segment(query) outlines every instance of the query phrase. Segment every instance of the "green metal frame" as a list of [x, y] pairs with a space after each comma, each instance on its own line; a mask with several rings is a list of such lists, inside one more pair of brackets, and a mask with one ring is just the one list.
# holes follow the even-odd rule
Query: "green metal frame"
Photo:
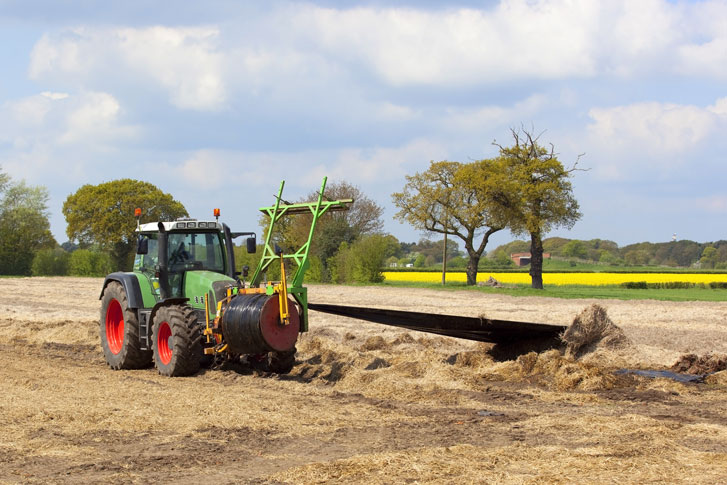
[[288, 292], [292, 294], [303, 308], [303, 314], [302, 331], [306, 331], [308, 327], [307, 314], [307, 292], [303, 285], [305, 273], [309, 266], [308, 256], [316, 225], [320, 217], [330, 211], [348, 210], [350, 204], [353, 203], [353, 199], [344, 199], [332, 201], [323, 199], [327, 178], [324, 176], [317, 201], [291, 204], [283, 203], [282, 196], [285, 180], [281, 181], [279, 190], [274, 206], [259, 209], [270, 218], [270, 222], [263, 247], [263, 254], [251, 279], [251, 287], [259, 286], [261, 278], [266, 269], [275, 261], [280, 261], [280, 256], [276, 254], [271, 244], [274, 226], [283, 217], [289, 215], [311, 214], [312, 219], [307, 240], [301, 247], [291, 254], [283, 254], [281, 258], [292, 260], [297, 264], [297, 269], [293, 277], [290, 281]]

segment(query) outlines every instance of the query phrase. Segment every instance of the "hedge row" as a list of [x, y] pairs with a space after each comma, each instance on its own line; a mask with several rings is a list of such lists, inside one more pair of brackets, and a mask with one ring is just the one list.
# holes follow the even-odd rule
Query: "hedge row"
[[699, 288], [722, 289], [727, 289], [727, 282], [711, 282], [706, 284], [704, 283], [680, 282], [660, 282], [648, 283], [644, 281], [639, 281], [637, 282], [626, 282], [621, 284], [622, 287], [629, 289], [682, 289]]

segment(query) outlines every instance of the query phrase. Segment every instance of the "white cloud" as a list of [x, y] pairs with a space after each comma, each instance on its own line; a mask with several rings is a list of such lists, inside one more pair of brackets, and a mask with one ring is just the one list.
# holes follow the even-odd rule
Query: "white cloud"
[[[257, 17], [243, 30], [235, 19], [223, 20], [217, 25], [182, 27], [165, 26], [88, 28], [80, 27], [43, 35], [33, 49], [29, 70], [31, 78], [53, 83], [64, 82], [90, 90], [110, 91], [106, 84], [122, 84], [148, 91], [150, 86], [165, 90], [167, 99], [177, 108], [197, 110], [222, 110], [234, 103], [258, 105], [260, 99], [281, 106], [318, 103], [329, 94], [348, 101], [344, 94], [362, 96], [372, 78], [392, 87], [431, 86], [442, 88], [501, 85], [512, 80], [534, 81], [590, 78], [614, 75], [627, 77], [675, 74], [723, 79], [727, 74], [727, 1], [675, 4], [666, 0], [617, 0], [605, 1], [543, 0], [503, 0], [492, 7], [479, 9], [463, 8], [440, 9], [359, 7], [346, 9], [324, 8], [311, 4], [284, 4], [270, 11], [257, 13]], [[383, 115], [404, 118], [412, 114], [393, 104]]]
[[515, 126], [524, 120], [532, 120], [535, 116], [548, 102], [546, 96], [535, 94], [510, 106], [500, 106], [494, 105], [484, 106], [448, 108], [446, 115], [441, 121], [442, 129], [456, 133], [486, 133], [496, 127], [506, 127]]
[[588, 114], [593, 121], [587, 128], [587, 138], [595, 153], [601, 160], [596, 170], [597, 174], [607, 178], [622, 178], [641, 169], [652, 169], [658, 167], [661, 175], [677, 167], [685, 165], [696, 157], [707, 141], [718, 135], [727, 124], [727, 97], [716, 100], [714, 105], [703, 107], [670, 103], [647, 102], [607, 108], [592, 108]]
[[174, 173], [187, 184], [208, 189], [233, 186], [273, 186], [282, 179], [287, 179], [289, 186], [306, 188], [319, 184], [324, 175], [333, 180], [345, 180], [355, 184], [374, 182], [382, 183], [400, 179], [408, 172], [411, 166], [446, 158], [447, 150], [439, 143], [423, 139], [415, 139], [397, 147], [359, 148], [355, 147], [338, 149], [314, 150], [295, 152], [250, 152], [229, 150], [204, 149], [193, 152], [181, 163], [179, 171], [170, 166], [159, 170], [169, 173]]
[[63, 143], [72, 143], [97, 144], [105, 142], [112, 142], [119, 139], [127, 139], [136, 135], [135, 127], [119, 125], [118, 120], [121, 109], [117, 100], [108, 93], [91, 92], [82, 94], [68, 113], [67, 112], [65, 130], [58, 140]]
[[49, 99], [54, 100], [58, 100], [65, 99], [69, 97], [69, 94], [65, 93], [55, 92], [45, 91], [40, 93], [42, 97], [43, 96]]
[[36, 44], [32, 52], [29, 73], [30, 77], [37, 80], [44, 79], [66, 78], [72, 81], [88, 82], [97, 77], [111, 76], [120, 78], [137, 77], [131, 82], [142, 83], [150, 81], [167, 90], [171, 102], [179, 108], [205, 110], [222, 108], [227, 96], [224, 78], [225, 58], [217, 50], [218, 29], [202, 27], [178, 28], [158, 26], [146, 28], [120, 28], [102, 29], [80, 28], [52, 35], [46, 34]]
[[600, 138], [617, 147], [622, 146], [629, 147], [638, 142], [646, 151], [656, 154], [687, 150], [700, 142], [713, 132], [719, 120], [718, 116], [708, 109], [695, 106], [667, 103], [648, 102], [610, 108], [594, 108], [589, 111], [589, 115], [595, 122], [588, 127], [594, 137]]
[[337, 59], [339, 64], [365, 66], [388, 84], [396, 86], [414, 85], [453, 86], [481, 84], [490, 85], [516, 79], [578, 79], [613, 74], [627, 77], [655, 72], [722, 76], [727, 71], [724, 44], [727, 39], [727, 28], [723, 19], [727, 17], [727, 4], [723, 2], [700, 2], [693, 4], [674, 4], [666, 0], [612, 0], [608, 2], [561, 0], [502, 0], [493, 8], [432, 10], [409, 8], [380, 8], [364, 7], [348, 9], [323, 8], [310, 5], [292, 7], [278, 14], [277, 21], [287, 26], [289, 42], [315, 46], [329, 58]]
[[54, 173], [62, 177], [76, 176], [86, 161], [82, 161], [83, 155], [95, 152], [107, 152], [121, 141], [126, 142], [137, 139], [139, 132], [136, 126], [124, 124], [121, 118], [121, 108], [117, 100], [106, 92], [85, 92], [74, 94], [42, 92], [43, 93], [12, 101], [0, 107], [0, 142], [4, 142], [11, 148], [3, 154], [4, 164], [23, 176], [31, 180]]
[[222, 70], [225, 62], [222, 55], [216, 51], [216, 42], [219, 32], [216, 28], [183, 28], [153, 27], [145, 29], [120, 29], [116, 32], [122, 57], [127, 65], [150, 76], [171, 92], [173, 104], [181, 108], [198, 109], [215, 109], [223, 106], [226, 96]]
[[675, 67], [675, 72], [687, 75], [708, 77], [720, 80], [727, 80], [727, 2], [720, 0], [697, 3], [684, 12], [681, 24], [683, 29], [688, 29], [690, 36], [677, 49], [673, 60]]
[[331, 161], [319, 164], [312, 168], [306, 176], [302, 177], [302, 183], [309, 185], [327, 175], [330, 179], [345, 180], [355, 183], [366, 183], [377, 182], [382, 184], [403, 178], [411, 166], [419, 166], [431, 160], [440, 160], [447, 157], [447, 151], [444, 146], [434, 141], [422, 139], [414, 139], [399, 147], [380, 147], [368, 149], [358, 148], [351, 148], [333, 151], [329, 152], [328, 157]]
[[293, 27], [298, 29], [297, 35], [311, 38], [329, 55], [348, 59], [355, 58], [371, 67], [382, 78], [392, 85], [422, 84], [432, 85], [451, 84], [491, 83], [513, 78], [534, 76], [545, 80], [569, 76], [581, 77], [594, 74], [595, 66], [590, 51], [592, 43], [589, 32], [596, 20], [597, 9], [584, 3], [559, 2], [530, 2], [515, 0], [503, 2], [493, 11], [466, 9], [439, 11], [388, 8], [384, 9], [360, 8], [341, 10], [304, 6], [295, 14], [299, 20]]
[[269, 166], [271, 155], [266, 153], [248, 153], [243, 151], [215, 149], [202, 149], [192, 152], [177, 168], [175, 164], [157, 167], [157, 172], [161, 174], [173, 174], [188, 186], [212, 190], [224, 187], [236, 187], [241, 191], [245, 186], [266, 184], [278, 176], [272, 173]]

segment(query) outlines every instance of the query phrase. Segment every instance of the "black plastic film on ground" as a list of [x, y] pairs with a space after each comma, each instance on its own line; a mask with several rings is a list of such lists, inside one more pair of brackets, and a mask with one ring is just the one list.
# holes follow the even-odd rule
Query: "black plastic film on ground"
[[432, 333], [440, 335], [492, 343], [509, 343], [524, 340], [551, 339], [556, 337], [565, 330], [565, 326], [527, 322], [496, 320], [486, 318], [449, 315], [382, 309], [323, 304], [309, 303], [308, 308], [313, 310], [411, 330]]

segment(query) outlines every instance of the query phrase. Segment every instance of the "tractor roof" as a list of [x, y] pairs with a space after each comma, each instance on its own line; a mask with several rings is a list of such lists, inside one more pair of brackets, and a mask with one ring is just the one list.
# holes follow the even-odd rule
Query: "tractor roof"
[[[191, 230], [194, 231], [203, 230], [214, 230], [218, 231], [222, 230], [222, 224], [214, 221], [198, 221], [195, 219], [184, 219], [182, 220], [162, 222], [166, 231], [183, 231], [187, 232]], [[153, 222], [139, 225], [139, 232], [158, 232], [159, 230], [157, 222]]]

